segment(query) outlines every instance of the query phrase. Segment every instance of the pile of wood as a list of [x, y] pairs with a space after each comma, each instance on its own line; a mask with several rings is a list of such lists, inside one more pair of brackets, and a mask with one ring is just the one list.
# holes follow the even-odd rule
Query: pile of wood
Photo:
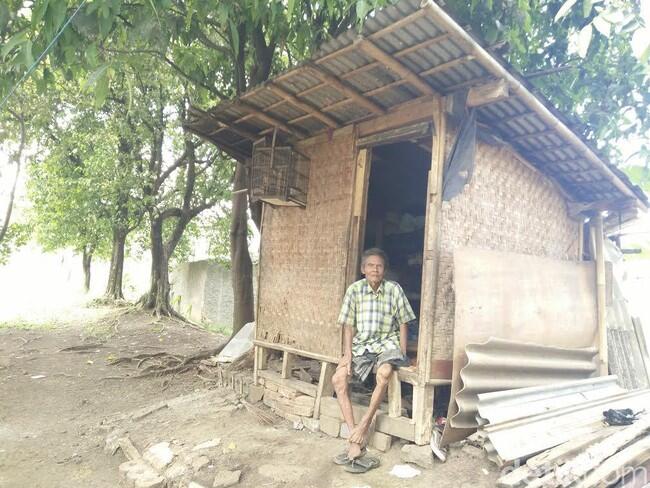
[[535, 488], [572, 487], [588, 488], [595, 487], [606, 487], [620, 482], [617, 486], [645, 486], [650, 480], [647, 470], [650, 465], [650, 415], [645, 414], [631, 425], [623, 427], [609, 426], [603, 423], [602, 428], [583, 436], [568, 441], [525, 460], [517, 460], [515, 464], [516, 468], [506, 469], [507, 473], [498, 480], [497, 486], [504, 488], [530, 487]]

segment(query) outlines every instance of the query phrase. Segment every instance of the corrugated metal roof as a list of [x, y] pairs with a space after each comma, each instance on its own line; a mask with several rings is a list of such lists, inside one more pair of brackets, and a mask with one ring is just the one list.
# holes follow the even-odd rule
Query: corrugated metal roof
[[[536, 103], [531, 103], [532, 86], [504, 62], [493, 55], [489, 58], [479, 56], [480, 42], [459, 36], [458, 25], [434, 15], [418, 0], [403, 0], [373, 14], [364, 24], [361, 35], [408, 69], [441, 95], [496, 79], [494, 61], [520, 86], [513, 86], [508, 99], [478, 107], [478, 120], [503, 140], [510, 144], [538, 169], [557, 181], [571, 197], [577, 201], [624, 201], [628, 206], [637, 199], [647, 205], [647, 197], [639, 188], [632, 185], [625, 175], [602, 159], [576, 135], [565, 129], [571, 125], [544, 100], [535, 94]], [[273, 78], [271, 82], [319, 111], [334, 117], [342, 126], [373, 116], [368, 109], [317, 77], [308, 64], [337, 77], [350, 87], [387, 110], [423, 95], [417, 88], [380, 62], [355, 47], [359, 33], [357, 29], [351, 29], [336, 38], [324, 43], [309, 61]], [[271, 91], [270, 84], [266, 83], [250, 90], [236, 100], [219, 104], [207, 113], [196, 110], [191, 111], [189, 129], [237, 156], [250, 156], [253, 140], [237, 130], [245, 122], [248, 130], [257, 135], [270, 132], [273, 124], [263, 114], [272, 116], [286, 126], [282, 133], [287, 140], [312, 136], [329, 129], [311, 113], [306, 113]], [[545, 110], [556, 118], [549, 124]], [[523, 86], [526, 93], [516, 92]]]
[[588, 378], [596, 372], [595, 356], [597, 352], [595, 348], [561, 348], [494, 338], [490, 338], [487, 342], [479, 344], [468, 344], [465, 348], [468, 360], [467, 365], [459, 372], [463, 385], [455, 397], [459, 412], [449, 419], [453, 428], [476, 428], [480, 424], [477, 419], [479, 394], [563, 382]]
[[[646, 409], [650, 401], [650, 390], [638, 390], [631, 392], [616, 393], [608, 396], [556, 409], [549, 409], [545, 412], [482, 427], [479, 432], [487, 439], [484, 445], [490, 459], [500, 465], [508, 464], [516, 460], [528, 457], [568, 441], [595, 431], [603, 427], [603, 411], [607, 409], [631, 408], [634, 412]], [[557, 385], [561, 395], [567, 394], [562, 390], [562, 385]], [[549, 397], [548, 402], [555, 401]]]

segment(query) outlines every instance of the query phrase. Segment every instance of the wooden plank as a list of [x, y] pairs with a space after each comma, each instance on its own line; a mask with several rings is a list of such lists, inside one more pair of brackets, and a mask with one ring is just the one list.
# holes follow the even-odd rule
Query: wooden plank
[[414, 442], [418, 445], [428, 445], [431, 439], [433, 423], [434, 386], [430, 385], [417, 385], [413, 387], [413, 414], [415, 422]]
[[431, 120], [431, 103], [432, 97], [427, 96], [418, 98], [400, 105], [391, 109], [387, 114], [381, 116], [377, 116], [365, 121], [358, 123], [358, 136], [363, 137], [380, 132], [399, 127], [412, 124], [420, 121]]
[[[378, 411], [376, 419], [375, 430], [386, 434], [395, 436], [407, 440], [414, 441], [415, 437], [415, 426], [410, 419], [404, 417], [394, 418], [389, 417], [384, 410]], [[321, 401], [320, 411], [321, 415], [324, 415], [342, 420], [343, 419], [338, 402], [334, 397], [324, 397]], [[355, 419], [360, 419], [368, 408], [353, 403], [353, 413]]]
[[350, 226], [350, 236], [348, 248], [348, 262], [346, 270], [346, 286], [355, 281], [359, 271], [359, 258], [364, 240], [365, 230], [365, 223], [367, 204], [367, 194], [370, 171], [371, 159], [371, 148], [358, 150], [355, 169], [355, 176], [353, 194], [352, 212]]
[[338, 360], [337, 358], [313, 352], [305, 351], [282, 344], [276, 343], [272, 343], [256, 339], [253, 341], [255, 345], [261, 346], [270, 349], [280, 351], [286, 351], [292, 353], [296, 355], [318, 360], [321, 361], [325, 361], [337, 364]]
[[509, 96], [509, 88], [507, 82], [500, 78], [499, 80], [470, 88], [466, 102], [468, 107], [477, 107], [507, 99]]
[[384, 108], [371, 100], [363, 96], [363, 94], [351, 86], [315, 64], [311, 63], [306, 65], [315, 76], [339, 90], [349, 98], [372, 113], [379, 114], [383, 114], [386, 112]]
[[311, 384], [295, 379], [283, 379], [280, 373], [270, 370], [262, 370], [258, 373], [261, 378], [264, 378], [266, 382], [270, 381], [275, 383], [280, 386], [291, 389], [301, 393], [315, 398], [317, 394], [317, 385]]
[[277, 84], [269, 83], [268, 88], [279, 96], [283, 98], [293, 105], [323, 122], [331, 128], [337, 128], [341, 125], [330, 116], [321, 112], [320, 110], [308, 103], [301, 100], [296, 96], [288, 92], [278, 85]]
[[295, 355], [284, 350], [283, 354], [282, 367], [281, 376], [283, 379], [287, 379], [291, 378], [292, 368], [295, 359]]
[[[561, 466], [542, 478], [534, 480], [527, 486], [530, 488], [549, 488], [559, 486], [568, 486], [602, 464], [606, 459], [612, 456], [620, 449], [638, 437], [644, 435], [650, 428], [650, 416], [646, 415], [638, 420], [633, 424], [622, 429], [603, 440], [591, 446], [570, 461]], [[648, 450], [650, 446], [643, 445], [644, 450]], [[645, 437], [644, 441], [649, 441], [650, 437]]]
[[644, 464], [650, 459], [650, 437], [644, 437], [604, 461], [599, 465], [581, 481], [580, 488], [605, 488], [624, 475], [629, 474], [631, 470]]
[[331, 397], [333, 391], [333, 387], [331, 381], [336, 368], [334, 364], [327, 362], [321, 362], [321, 368], [315, 403], [313, 419], [318, 419], [320, 415], [320, 410], [321, 400], [325, 397]]
[[[444, 104], [442, 98], [436, 97], [432, 106], [432, 117], [434, 124], [434, 133], [432, 139], [432, 153], [431, 166], [429, 173], [425, 222], [422, 274], [419, 335], [417, 356], [418, 360], [418, 379], [420, 384], [424, 384], [430, 379], [431, 365], [431, 353], [433, 337], [433, 329], [435, 309], [435, 299], [438, 279], [439, 229], [439, 215], [442, 202], [442, 188], [444, 172], [444, 165], [446, 130], [446, 116], [443, 110]], [[424, 425], [426, 421], [422, 416], [425, 412], [413, 412], [416, 422]]]
[[429, 85], [416, 74], [394, 57], [391, 56], [379, 48], [368, 39], [358, 38], [354, 43], [359, 49], [369, 56], [381, 62], [386, 67], [397, 74], [402, 78], [406, 80], [424, 95], [432, 95], [436, 92]]
[[387, 394], [388, 398], [388, 415], [393, 418], [401, 417], [402, 411], [402, 404], [401, 383], [397, 372], [393, 371], [390, 376], [389, 379]]
[[596, 283], [597, 305], [598, 340], [600, 375], [608, 375], [608, 357], [606, 321], [606, 277], [605, 262], [603, 246], [604, 233], [603, 232], [603, 217], [601, 212], [597, 212], [593, 218], [594, 223], [595, 256], [596, 266]]
[[470, 55], [466, 55], [440, 64], [429, 69], [423, 71], [419, 73], [419, 76], [429, 76], [449, 69], [453, 67], [470, 61], [474, 59], [474, 57]]

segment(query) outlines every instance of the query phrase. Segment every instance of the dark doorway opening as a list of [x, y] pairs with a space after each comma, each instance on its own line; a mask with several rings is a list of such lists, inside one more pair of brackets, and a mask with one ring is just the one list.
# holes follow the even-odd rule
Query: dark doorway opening
[[[399, 142], [373, 147], [368, 188], [366, 223], [364, 238], [364, 249], [375, 247], [383, 248], [389, 258], [389, 269], [385, 278], [400, 283], [415, 313], [419, 318], [421, 294], [422, 268], [428, 175], [431, 162], [431, 153], [422, 146], [412, 142]], [[419, 323], [409, 326], [408, 354], [413, 359], [416, 354]]]

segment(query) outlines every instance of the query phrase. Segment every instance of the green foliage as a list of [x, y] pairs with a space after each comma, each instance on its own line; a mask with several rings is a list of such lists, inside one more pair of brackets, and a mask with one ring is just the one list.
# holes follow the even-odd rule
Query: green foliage
[[626, 166], [623, 170], [631, 180], [634, 183], [642, 188], [646, 193], [650, 194], [650, 166]]
[[31, 236], [31, 228], [28, 224], [22, 223], [11, 223], [4, 238], [0, 243], [0, 266], [6, 263], [10, 255], [28, 242]]

